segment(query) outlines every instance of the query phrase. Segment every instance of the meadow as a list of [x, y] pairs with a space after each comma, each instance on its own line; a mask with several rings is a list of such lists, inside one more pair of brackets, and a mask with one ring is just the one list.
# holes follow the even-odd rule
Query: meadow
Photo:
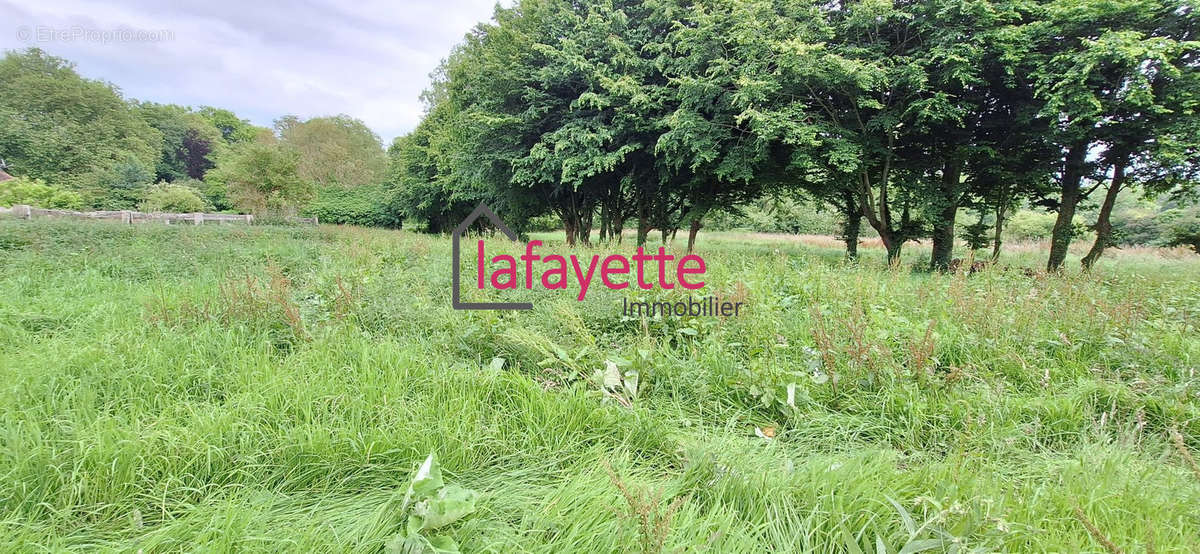
[[[881, 249], [864, 246], [860, 263], [845, 263], [835, 243], [732, 233], [701, 233], [698, 249], [708, 263], [706, 294], [746, 302], [741, 317], [622, 318], [622, 292], [596, 289], [581, 303], [570, 293], [539, 293], [529, 312], [461, 312], [450, 309], [450, 239], [408, 232], [341, 227], [135, 226], [92, 222], [7, 220], [0, 230], [0, 551], [380, 552], [405, 531], [408, 489], [421, 462], [434, 453], [445, 484], [474, 491], [474, 510], [437, 530], [465, 552], [1191, 552], [1200, 544], [1200, 319], [1200, 257], [1174, 250], [1115, 251], [1086, 276], [1074, 256], [1065, 275], [1025, 274], [1044, 263], [1044, 249], [1014, 248], [995, 267], [975, 274], [931, 274], [914, 269], [929, 250], [908, 247], [901, 268], [885, 268]], [[549, 248], [566, 252], [559, 235], [543, 234]], [[681, 291], [654, 291], [652, 301], [679, 298]]]

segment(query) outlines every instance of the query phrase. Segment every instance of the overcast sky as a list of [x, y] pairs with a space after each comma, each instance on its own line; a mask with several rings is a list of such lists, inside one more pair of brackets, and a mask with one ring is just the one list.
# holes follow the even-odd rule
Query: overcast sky
[[365, 121], [385, 142], [414, 128], [422, 112], [419, 96], [436, 66], [476, 23], [490, 19], [496, 0], [305, 0], [290, 2], [251, 0], [162, 1], [146, 0], [92, 1], [88, 0], [0, 0], [0, 50], [19, 49], [34, 46], [75, 62], [81, 75], [113, 82], [129, 97], [163, 103], [224, 107], [264, 127], [284, 113], [305, 117], [345, 113]]

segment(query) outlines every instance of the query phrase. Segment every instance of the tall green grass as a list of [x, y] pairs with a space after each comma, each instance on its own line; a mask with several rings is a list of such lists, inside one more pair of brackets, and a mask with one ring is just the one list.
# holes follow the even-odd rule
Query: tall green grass
[[[836, 250], [708, 235], [699, 244], [709, 269], [705, 293], [744, 300], [750, 308], [741, 318], [629, 319], [620, 315], [621, 298], [638, 295], [593, 287], [584, 303], [571, 292], [535, 294], [531, 313], [457, 312], [450, 309], [448, 239], [355, 228], [153, 227], [47, 221], [0, 221], [0, 551], [379, 551], [404, 525], [394, 508], [419, 463], [435, 451], [447, 481], [479, 492], [478, 511], [447, 531], [466, 552], [623, 552], [657, 548], [641, 518], [666, 531], [662, 551], [791, 552], [915, 551], [1104, 551], [1105, 540], [1127, 551], [1188, 552], [1200, 541], [1200, 481], [1183, 454], [1200, 450], [1200, 259], [1117, 254], [1091, 275], [1027, 276], [1016, 268], [1039, 263], [1036, 253], [1019, 253], [1003, 260], [1009, 266], [967, 276], [884, 268], [872, 250], [857, 264], [845, 264]], [[638, 375], [637, 391], [607, 389], [595, 377], [609, 360]], [[679, 291], [654, 291], [642, 299], [679, 299]]]

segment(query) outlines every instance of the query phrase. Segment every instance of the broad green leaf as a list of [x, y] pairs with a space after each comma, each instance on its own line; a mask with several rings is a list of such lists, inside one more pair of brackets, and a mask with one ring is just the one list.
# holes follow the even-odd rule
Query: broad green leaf
[[436, 529], [450, 524], [476, 511], [476, 500], [478, 495], [475, 491], [454, 485], [450, 485], [441, 489], [434, 498], [427, 499], [420, 502], [414, 507], [414, 518], [420, 518], [420, 530]]
[[622, 384], [621, 373], [616, 364], [610, 361], [606, 360], [604, 365], [606, 366], [601, 375], [601, 384], [606, 390], [613, 391], [621, 390]]
[[458, 546], [453, 539], [447, 536], [438, 535], [430, 538], [429, 543], [433, 554], [456, 554], [460, 552]]
[[435, 455], [431, 453], [421, 465], [410, 483], [400, 510], [405, 512], [412, 501], [430, 497], [444, 485], [440, 472], [440, 467], [436, 460]]
[[441, 535], [427, 538], [417, 533], [399, 534], [386, 544], [384, 550], [386, 554], [458, 554], [460, 551], [456, 543], [449, 537]]
[[625, 371], [623, 380], [624, 390], [627, 396], [632, 399], [637, 396], [639, 381], [639, 372], [635, 370]]
[[399, 534], [387, 543], [384, 550], [386, 554], [426, 554], [431, 552], [429, 541], [420, 535], [406, 534]]

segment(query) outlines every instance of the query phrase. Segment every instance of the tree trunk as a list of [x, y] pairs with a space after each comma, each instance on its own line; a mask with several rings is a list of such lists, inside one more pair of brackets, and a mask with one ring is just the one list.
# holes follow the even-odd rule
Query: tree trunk
[[698, 233], [702, 227], [702, 219], [698, 217], [692, 219], [689, 229], [687, 251], [690, 255], [694, 250], [695, 244]]
[[996, 219], [994, 227], [993, 246], [991, 260], [994, 262], [998, 260], [1000, 255], [1002, 244], [1002, 238], [1003, 224], [1007, 209], [1007, 205], [1002, 204], [998, 204], [995, 209], [995, 215]]
[[1061, 190], [1061, 195], [1057, 218], [1053, 229], [1047, 271], [1052, 272], [1060, 271], [1067, 255], [1073, 233], [1073, 221], [1076, 209], [1081, 197], [1081, 183], [1084, 175], [1084, 164], [1089, 144], [1085, 141], [1073, 144], [1069, 149], [1065, 159]]
[[643, 247], [646, 245], [648, 234], [650, 230], [649, 224], [648, 210], [644, 196], [639, 194], [638, 208], [637, 247]]
[[[950, 207], [939, 210], [937, 217], [940, 221], [934, 224], [932, 230], [932, 247], [929, 267], [933, 270], [943, 272], [948, 270], [953, 255], [954, 239], [954, 224], [952, 220], [940, 220], [947, 216]], [[954, 211], [958, 210], [955, 206]]]
[[857, 192], [857, 198], [863, 215], [871, 226], [879, 235], [887, 251], [888, 266], [898, 265], [907, 227], [908, 213], [908, 205], [905, 205], [899, 230], [893, 228], [888, 196], [888, 164], [886, 164], [878, 185], [878, 199], [873, 198], [869, 172], [864, 171], [860, 173], [861, 184]]
[[591, 247], [591, 232], [593, 220], [594, 206], [589, 204], [582, 212], [579, 216], [579, 223], [577, 229], [577, 233], [582, 244], [587, 247]]
[[843, 218], [843, 230], [841, 238], [845, 243], [847, 259], [854, 260], [858, 258], [858, 252], [857, 248], [861, 231], [862, 214], [855, 200], [853, 193], [848, 191], [844, 195]]
[[961, 181], [961, 162], [957, 160], [950, 160], [945, 163], [939, 188], [937, 201], [938, 205], [933, 223], [932, 234], [932, 246], [930, 262], [931, 269], [938, 271], [946, 271], [949, 267], [953, 253], [955, 236], [954, 230], [959, 201], [959, 189]]
[[903, 243], [894, 239], [889, 236], [889, 238], [884, 240], [884, 244], [887, 251], [887, 258], [888, 266], [891, 267], [899, 266], [901, 259], [901, 254]]
[[600, 224], [599, 228], [598, 241], [602, 243], [608, 239], [608, 234], [610, 223], [610, 205], [607, 198], [603, 198], [600, 203]]
[[610, 240], [615, 236], [617, 243], [620, 245], [623, 239], [622, 235], [625, 220], [628, 215], [627, 211], [627, 207], [624, 203], [623, 189], [620, 180], [611, 188], [609, 202], [610, 206], [609, 213], [609, 234]]
[[1106, 247], [1112, 243], [1112, 228], [1110, 218], [1116, 199], [1124, 183], [1126, 165], [1127, 161], [1123, 157], [1114, 164], [1114, 174], [1102, 205], [1095, 225], [1096, 237], [1093, 245], [1088, 253], [1082, 260], [1083, 271], [1089, 271], [1103, 253]]
[[889, 266], [899, 265], [903, 244], [903, 240], [895, 234], [890, 227], [878, 227], [876, 230], [887, 252], [887, 262]]
[[564, 229], [566, 240], [567, 247], [574, 247], [576, 243], [576, 228], [572, 217], [564, 217], [563, 220]]
[[579, 222], [578, 221], [576, 212], [569, 205], [558, 211], [563, 225], [566, 244], [569, 247], [574, 247], [576, 244]]

